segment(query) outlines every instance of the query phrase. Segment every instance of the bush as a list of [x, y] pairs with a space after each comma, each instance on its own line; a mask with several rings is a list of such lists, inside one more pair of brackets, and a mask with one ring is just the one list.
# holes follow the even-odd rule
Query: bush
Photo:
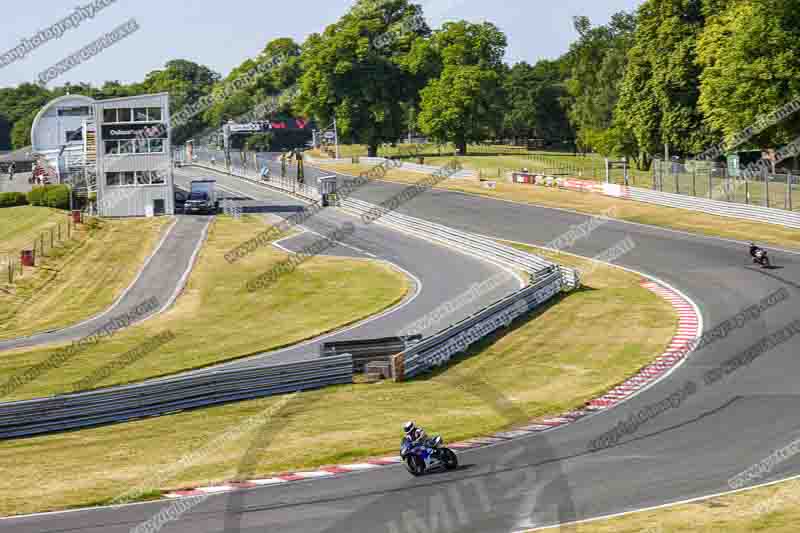
[[22, 206], [28, 204], [28, 200], [25, 194], [18, 192], [11, 192], [9, 193], [0, 193], [0, 208], [7, 207]]
[[44, 205], [53, 208], [68, 210], [70, 206], [69, 187], [65, 185], [48, 186], [44, 198]]
[[51, 207], [61, 209], [69, 209], [69, 188], [65, 185], [50, 185], [52, 186], [37, 187], [33, 188], [27, 195], [28, 202], [32, 205]]
[[44, 205], [43, 200], [45, 189], [44, 187], [35, 187], [28, 193], [27, 197], [29, 204], [35, 206], [40, 206]]

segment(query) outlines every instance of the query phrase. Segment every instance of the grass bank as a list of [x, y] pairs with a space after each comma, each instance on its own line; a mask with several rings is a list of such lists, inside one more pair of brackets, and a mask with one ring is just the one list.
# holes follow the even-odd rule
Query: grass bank
[[786, 482], [742, 492], [663, 509], [636, 513], [613, 519], [586, 523], [569, 530], [578, 533], [637, 533], [641, 532], [664, 533], [747, 533], [759, 531], [768, 531], [772, 533], [795, 533], [800, 519], [800, 480], [791, 480]]
[[[653, 225], [695, 233], [747, 241], [757, 236], [759, 243], [798, 249], [800, 245], [800, 231], [780, 226], [711, 215], [698, 212], [618, 199], [597, 194], [577, 192], [541, 186], [498, 182], [494, 190], [487, 189], [478, 180], [450, 179], [440, 183], [437, 188], [548, 207], [565, 208], [589, 214], [604, 214], [612, 207], [616, 208], [616, 219]], [[405, 171], [390, 169], [383, 179], [400, 183], [413, 183], [423, 179], [426, 175]], [[370, 165], [324, 165], [318, 165], [325, 170], [354, 175], [369, 169]]]
[[[424, 379], [401, 383], [356, 384], [303, 393], [293, 397], [269, 398], [72, 433], [0, 443], [0, 464], [5, 474], [0, 481], [0, 514], [5, 515], [112, 501], [133, 487], [146, 496], [160, 490], [208, 484], [225, 480], [257, 478], [288, 470], [343, 462], [396, 451], [401, 424], [409, 418], [452, 441], [496, 431], [523, 421], [572, 409], [621, 382], [663, 351], [678, 321], [670, 305], [639, 285], [640, 277], [606, 265], [593, 269], [591, 261], [560, 255], [561, 262], [586, 269], [585, 287], [476, 347], [442, 371]], [[194, 354], [219, 331], [226, 334], [213, 339], [228, 353], [232, 327], [239, 318], [235, 315], [216, 325], [200, 320], [214, 332], [195, 331], [202, 339], [192, 340]], [[350, 285], [361, 285], [361, 278], [341, 276], [336, 294], [336, 316], [340, 318], [348, 306]], [[266, 412], [266, 434], [253, 445], [254, 432], [234, 437], [249, 420]], [[262, 306], [254, 323], [280, 329], [288, 313], [279, 315]], [[202, 315], [203, 289], [196, 285], [187, 300], [194, 302], [195, 321]], [[214, 229], [213, 240], [226, 233], [225, 246], [234, 242], [225, 226], [237, 224], [232, 222]], [[243, 298], [235, 284], [221, 289], [231, 299]], [[157, 363], [168, 366], [176, 354], [159, 354]], [[194, 458], [185, 468], [173, 468], [188, 453]], [[310, 314], [326, 313], [326, 306], [316, 301]], [[259, 335], [237, 327], [237, 336]], [[244, 455], [250, 470], [238, 471]], [[314, 260], [314, 269], [323, 269], [325, 264]], [[497, 404], [482, 398], [497, 396]], [[420, 411], [420, 404], [435, 407]], [[181, 327], [169, 322], [162, 327]]]
[[[47, 241], [45, 256], [38, 255], [36, 268], [25, 267], [23, 276], [16, 279], [13, 284], [0, 283], [0, 339], [14, 338], [78, 323], [99, 313], [109, 307], [132, 282], [172, 219], [167, 216], [146, 219], [112, 220], [88, 219], [89, 223], [75, 226], [70, 238], [52, 248]], [[29, 248], [34, 237], [54, 223], [66, 221], [64, 213], [47, 208], [31, 207], [4, 209], [0, 212], [19, 209], [32, 210], [19, 212], [23, 217], [32, 216], [27, 222], [16, 219], [15, 224], [26, 236], [10, 238], [11, 245]]]
[[[243, 217], [239, 220], [219, 216], [211, 227], [208, 239], [190, 276], [185, 290], [171, 309], [158, 317], [122, 331], [76, 355], [65, 364], [15, 391], [13, 398], [3, 398], [4, 401], [75, 391], [76, 384], [124, 354], [162, 333], [171, 331], [176, 338], [151, 353], [94, 384], [93, 388], [132, 382], [204, 366], [295, 343], [360, 320], [384, 310], [403, 299], [409, 288], [406, 277], [384, 263], [331, 257], [317, 257], [299, 266], [294, 272], [281, 276], [273, 287], [249, 293], [244, 284], [288, 256], [273, 246], [263, 247], [230, 266], [223, 257], [226, 252], [265, 229], [263, 217]], [[48, 358], [55, 347], [9, 351], [0, 360], [0, 376], [14, 375]]]
[[0, 255], [7, 254], [17, 255], [22, 248], [30, 248], [34, 239], [39, 237], [40, 233], [60, 223], [66, 223], [68, 214], [66, 211], [43, 207], [23, 206], [0, 209]]

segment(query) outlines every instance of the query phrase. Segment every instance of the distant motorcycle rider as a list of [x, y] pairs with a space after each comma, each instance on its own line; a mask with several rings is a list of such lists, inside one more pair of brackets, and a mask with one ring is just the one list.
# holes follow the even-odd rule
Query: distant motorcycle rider
[[771, 264], [768, 256], [766, 250], [763, 249], [751, 242], [750, 245], [750, 253], [752, 257], [754, 263], [762, 264], [762, 267], [770, 268]]

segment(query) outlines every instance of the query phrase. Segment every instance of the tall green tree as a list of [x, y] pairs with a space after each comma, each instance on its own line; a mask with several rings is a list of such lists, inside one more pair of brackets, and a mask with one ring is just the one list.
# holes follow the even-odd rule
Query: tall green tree
[[299, 105], [306, 115], [313, 117], [324, 127], [336, 118], [342, 139], [367, 144], [369, 156], [374, 156], [382, 143], [393, 142], [401, 136], [408, 121], [408, 113], [403, 104], [413, 99], [413, 85], [406, 60], [415, 40], [424, 37], [429, 31], [428, 27], [417, 23], [421, 16], [421, 8], [404, 0], [359, 0], [339, 21], [327, 27], [323, 33], [310, 36], [304, 44], [301, 59], [303, 71], [300, 81]]
[[4, 124], [8, 128], [0, 132], [0, 147], [18, 149], [30, 145], [30, 128], [34, 117], [41, 107], [54, 98], [53, 93], [37, 84], [29, 83], [24, 83], [14, 88], [8, 88], [0, 89], [0, 125]]
[[541, 60], [532, 66], [524, 62], [515, 64], [510, 70], [504, 81], [504, 88], [506, 96], [506, 106], [504, 116], [504, 130], [513, 137], [529, 138], [534, 137], [552, 141], [561, 141], [572, 138], [573, 134], [567, 114], [562, 103], [567, 96], [562, 73], [562, 68], [559, 61]]
[[33, 120], [38, 112], [38, 109], [33, 110], [27, 115], [15, 121], [10, 134], [11, 138], [11, 142], [13, 149], [19, 149], [31, 145], [31, 132]]
[[[287, 119], [296, 115], [293, 110], [298, 79], [301, 73], [300, 62], [301, 47], [290, 38], [277, 38], [267, 43], [263, 50], [254, 58], [249, 58], [237, 66], [220, 82], [216, 84], [212, 92], [214, 103], [203, 113], [203, 121], [206, 128], [193, 134], [193, 137], [202, 139], [207, 142], [222, 143], [221, 125], [231, 120], [238, 122], [271, 119]], [[231, 146], [235, 148], [244, 147], [249, 138], [234, 136], [231, 140]], [[232, 93], [228, 90], [233, 83], [238, 81], [245, 82], [240, 88]], [[252, 141], [259, 147], [266, 146], [261, 136]], [[269, 141], [274, 145], [274, 138]]]
[[647, 168], [652, 157], [662, 152], [665, 143], [669, 145], [672, 154], [690, 154], [698, 152], [712, 139], [703, 122], [703, 117], [698, 108], [700, 68], [696, 61], [697, 40], [704, 27], [705, 18], [702, 0], [646, 0], [638, 12], [634, 43], [628, 54], [628, 61], [615, 115], [624, 127], [632, 131], [642, 153], [642, 165]]
[[140, 89], [136, 86], [139, 84], [133, 84], [127, 85], [122, 83], [117, 80], [110, 81], [106, 81], [96, 92], [95, 98], [102, 99], [116, 98], [130, 96], [137, 94]]
[[[168, 92], [170, 96], [170, 109], [173, 114], [188, 104], [195, 102], [202, 97], [210, 94], [220, 79], [220, 75], [205, 66], [189, 61], [180, 59], [167, 62], [164, 69], [155, 70], [147, 74], [142, 84], [134, 89], [134, 94], [138, 94], [150, 92]], [[193, 133], [206, 127], [201, 115], [194, 117], [186, 123], [175, 125], [172, 134], [174, 143], [179, 144], [190, 138]]]
[[574, 27], [578, 35], [578, 40], [572, 44], [562, 60], [567, 76], [566, 87], [569, 96], [564, 99], [568, 107], [570, 121], [577, 130], [605, 130], [612, 126], [614, 109], [619, 99], [620, 88], [627, 64], [627, 54], [633, 44], [636, 19], [633, 14], [620, 12], [613, 15], [610, 22], [606, 25], [593, 27], [588, 17], [582, 16], [573, 18]]
[[421, 93], [421, 109], [418, 120], [419, 125], [423, 132], [440, 142], [453, 142], [460, 154], [466, 154], [468, 143], [481, 141], [494, 135], [502, 129], [504, 102], [503, 82], [505, 71], [503, 61], [507, 44], [506, 36], [492, 23], [475, 24], [464, 21], [447, 23], [432, 35], [432, 46], [442, 65], [440, 77], [431, 81]]
[[213, 105], [203, 113], [203, 123], [209, 130], [218, 129], [222, 123], [246, 114], [254, 108], [257, 100], [255, 94], [258, 83], [262, 86], [269, 86], [269, 81], [266, 80], [267, 74], [259, 75], [240, 89], [232, 92], [229, 89], [235, 80], [245, 80], [250, 73], [255, 71], [260, 64], [257, 59], [247, 59], [235, 68], [222, 80], [214, 86], [210, 93], [213, 98]]
[[782, 145], [800, 134], [800, 103], [785, 116], [772, 117], [770, 122], [778, 121], [773, 127], [762, 121], [782, 106], [800, 97], [800, 55], [797, 50], [800, 39], [800, 0], [729, 0], [725, 9], [709, 13], [708, 23], [699, 39], [697, 61], [702, 68], [699, 104], [709, 128], [729, 140], [745, 138], [749, 135], [736, 135], [754, 124], [760, 132], [748, 143], [752, 146]]
[[271, 41], [267, 44], [257, 59], [259, 63], [271, 65], [267, 75], [263, 79], [262, 84], [255, 86], [266, 94], [276, 94], [295, 85], [302, 73], [300, 58], [301, 58], [302, 47], [290, 38], [279, 38]]

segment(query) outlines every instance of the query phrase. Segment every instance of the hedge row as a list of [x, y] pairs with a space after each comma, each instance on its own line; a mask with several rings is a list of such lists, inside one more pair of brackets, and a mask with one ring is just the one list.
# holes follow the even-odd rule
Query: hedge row
[[27, 199], [30, 204], [36, 206], [43, 206], [61, 209], [69, 209], [69, 188], [65, 185], [52, 185], [54, 186], [35, 187], [27, 194]]
[[16, 192], [10, 192], [8, 193], [0, 193], [0, 208], [8, 207], [21, 206], [29, 204], [27, 197], [24, 193]]

